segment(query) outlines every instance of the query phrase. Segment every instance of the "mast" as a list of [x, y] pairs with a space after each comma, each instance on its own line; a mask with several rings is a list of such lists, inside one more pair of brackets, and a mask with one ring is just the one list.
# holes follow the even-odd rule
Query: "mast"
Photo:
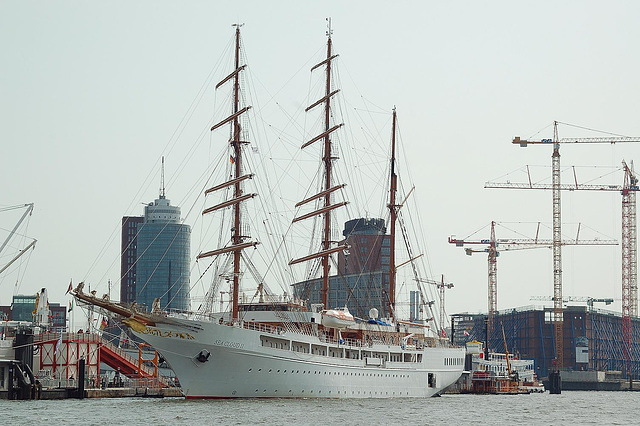
[[[325, 168], [325, 180], [323, 190], [327, 191], [331, 186], [332, 159], [331, 152], [331, 140], [328, 132], [324, 138], [324, 149], [323, 160]], [[325, 128], [325, 133], [330, 129], [330, 108], [329, 95], [331, 92], [331, 61], [327, 61], [326, 71], [325, 96], [327, 98], [324, 104]], [[322, 276], [323, 280], [322, 291], [322, 302], [326, 308], [328, 305], [329, 279], [329, 266], [330, 254], [322, 255]], [[323, 215], [323, 235], [322, 248], [324, 252], [330, 248], [331, 238], [331, 221], [330, 212], [326, 211]], [[327, 58], [330, 58], [332, 52], [331, 25], [329, 20], [329, 24], [327, 32], [328, 37], [327, 44]], [[330, 206], [331, 202], [331, 193], [327, 193], [324, 197], [324, 207]]]
[[252, 178], [252, 174], [242, 175], [243, 160], [242, 145], [250, 143], [241, 139], [242, 127], [240, 121], [240, 116], [251, 108], [251, 106], [241, 107], [240, 102], [241, 96], [240, 73], [245, 69], [246, 65], [240, 65], [240, 28], [243, 24], [232, 24], [236, 27], [235, 36], [235, 70], [216, 85], [216, 89], [229, 81], [233, 81], [233, 95], [232, 114], [212, 127], [212, 131], [226, 124], [231, 123], [231, 137], [229, 141], [232, 153], [230, 159], [232, 166], [232, 175], [230, 180], [206, 190], [204, 195], [229, 187], [233, 187], [233, 198], [203, 210], [204, 215], [220, 209], [231, 206], [233, 210], [233, 223], [231, 241], [232, 245], [200, 254], [197, 259], [233, 252], [233, 279], [231, 304], [232, 316], [232, 321], [237, 321], [239, 316], [239, 289], [241, 272], [240, 265], [243, 249], [256, 246], [258, 242], [244, 242], [250, 237], [243, 234], [243, 227], [241, 211], [241, 203], [258, 195], [253, 193], [243, 195], [243, 189], [242, 184], [244, 180]]
[[[238, 112], [239, 110], [240, 74], [239, 72], [234, 75], [234, 88], [233, 92], [234, 100], [233, 111], [234, 115], [233, 124], [233, 137], [231, 143], [232, 148], [234, 152], [234, 171], [233, 178], [237, 178], [241, 176], [242, 152], [240, 142], [240, 133], [241, 129]], [[232, 317], [233, 321], [238, 320], [238, 306], [240, 265], [241, 249], [233, 252], [233, 285], [232, 308]], [[237, 245], [242, 242], [241, 233], [241, 220], [240, 203], [235, 203], [233, 207], [234, 224], [233, 231], [233, 245]], [[240, 63], [240, 25], [236, 25], [235, 52], [235, 70], [239, 69]], [[234, 183], [234, 198], [237, 199], [242, 195], [242, 188], [240, 182]]]
[[343, 187], [344, 185], [332, 186], [332, 163], [336, 158], [332, 152], [331, 134], [336, 130], [342, 127], [344, 123], [331, 126], [331, 99], [339, 90], [332, 91], [331, 68], [332, 60], [339, 56], [332, 53], [332, 38], [331, 19], [327, 17], [328, 27], [326, 34], [328, 38], [326, 59], [312, 67], [311, 72], [326, 64], [325, 93], [323, 97], [305, 109], [305, 113], [319, 105], [324, 105], [324, 131], [304, 144], [300, 148], [305, 148], [317, 141], [324, 140], [322, 159], [324, 167], [323, 181], [319, 193], [300, 202], [296, 206], [303, 205], [313, 200], [322, 199], [322, 207], [308, 214], [295, 218], [292, 222], [321, 215], [323, 227], [322, 234], [321, 251], [311, 255], [289, 261], [290, 265], [314, 259], [320, 258], [322, 269], [322, 304], [328, 308], [330, 257], [333, 253], [346, 249], [347, 245], [332, 248], [331, 233], [331, 211], [348, 203], [346, 202], [331, 204], [331, 196], [334, 191]]
[[390, 249], [389, 272], [389, 314], [391, 318], [395, 317], [395, 285], [396, 277], [395, 254], [396, 221], [397, 215], [396, 195], [397, 189], [397, 175], [395, 171], [396, 118], [396, 110], [394, 106], [393, 112], [392, 129], [391, 160], [390, 199], [388, 207], [390, 211]]
[[164, 156], [162, 156], [161, 167], [161, 183], [160, 194], [159, 198], [163, 200], [166, 196], [165, 191], [165, 185], [164, 166]]

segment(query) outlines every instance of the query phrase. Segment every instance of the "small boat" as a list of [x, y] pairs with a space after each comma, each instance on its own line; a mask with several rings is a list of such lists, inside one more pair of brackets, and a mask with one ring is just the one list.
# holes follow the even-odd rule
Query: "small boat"
[[332, 328], [343, 329], [355, 325], [355, 318], [350, 313], [347, 307], [340, 309], [331, 309], [322, 311], [322, 317], [321, 322], [323, 326]]
[[485, 353], [483, 349], [483, 343], [477, 341], [467, 342], [467, 356], [471, 358], [471, 370], [462, 377], [460, 392], [476, 394], [527, 394], [535, 392], [544, 392], [544, 386], [537, 379], [534, 368], [534, 360], [520, 359], [512, 354], [491, 352]]

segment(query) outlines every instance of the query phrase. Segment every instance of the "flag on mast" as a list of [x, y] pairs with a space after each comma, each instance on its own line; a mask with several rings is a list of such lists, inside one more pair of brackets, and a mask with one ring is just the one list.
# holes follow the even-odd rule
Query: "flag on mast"
[[55, 355], [57, 355], [59, 351], [60, 347], [62, 343], [62, 339], [63, 337], [62, 332], [61, 330], [59, 338], [56, 343], [55, 350]]
[[72, 280], [71, 280], [69, 285], [68, 288], [68, 289], [65, 294], [67, 294], [72, 291], [73, 287], [72, 286]]

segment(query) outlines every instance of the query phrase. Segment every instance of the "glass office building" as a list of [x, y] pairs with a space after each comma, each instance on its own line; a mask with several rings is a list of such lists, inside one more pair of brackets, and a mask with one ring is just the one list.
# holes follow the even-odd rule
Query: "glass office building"
[[[136, 230], [135, 237], [129, 240], [135, 245], [135, 255], [132, 249], [122, 251], [123, 256], [135, 256], [135, 277], [129, 272], [128, 277], [124, 274], [123, 279], [129, 279], [130, 284], [123, 286], [127, 300], [135, 293], [135, 302], [151, 311], [154, 298], [160, 298], [161, 308], [168, 309], [185, 310], [189, 309], [190, 265], [190, 227], [180, 222], [180, 208], [176, 206], [171, 206], [170, 201], [162, 196], [145, 206], [145, 213], [142, 221], [123, 220], [123, 236], [127, 225], [126, 233], [131, 232], [130, 228], [135, 225]], [[131, 259], [127, 259], [123, 264], [131, 264]], [[129, 288], [133, 285], [134, 289]]]

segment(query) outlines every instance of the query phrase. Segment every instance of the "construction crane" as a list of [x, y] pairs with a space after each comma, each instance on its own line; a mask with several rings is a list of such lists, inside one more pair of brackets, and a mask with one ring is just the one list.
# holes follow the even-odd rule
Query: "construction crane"
[[[491, 228], [490, 239], [471, 240], [465, 239], [457, 239], [452, 236], [449, 237], [448, 242], [457, 246], [455, 247], [463, 247], [466, 245], [485, 246], [485, 249], [479, 249], [465, 248], [465, 252], [468, 256], [474, 253], [488, 253], [488, 305], [487, 328], [487, 346], [489, 343], [489, 337], [494, 333], [494, 328], [495, 318], [497, 314], [497, 259], [500, 251], [518, 250], [545, 247], [549, 248], [553, 246], [552, 240], [538, 238], [539, 232], [539, 223], [536, 232], [536, 237], [532, 239], [497, 239], [495, 235], [495, 229], [496, 221], [491, 221]], [[580, 229], [578, 226], [578, 233], [575, 239], [561, 241], [561, 245], [614, 245], [618, 242], [614, 240], [602, 240], [598, 239], [588, 240], [578, 240]]]
[[[594, 308], [594, 303], [605, 303], [607, 306], [614, 302], [614, 298], [603, 298], [583, 297], [567, 296], [563, 298], [563, 303], [570, 302], [586, 302], [590, 311]], [[554, 298], [551, 296], [531, 296], [529, 300], [546, 301], [554, 301]]]
[[[0, 209], [0, 213], [1, 212], [23, 208], [26, 208], [23, 214], [14, 227], [10, 232], [0, 247], [0, 252], [1, 254], [9, 242], [16, 234], [17, 230], [25, 219], [32, 214], [34, 205], [33, 203], [28, 204], [13, 206]], [[10, 261], [0, 268], [0, 273], [4, 272], [8, 268], [23, 255], [35, 246], [37, 240], [33, 239], [24, 249], [20, 250], [18, 254], [11, 259]]]
[[424, 283], [435, 285], [438, 290], [439, 294], [440, 310], [440, 323], [438, 324], [440, 328], [440, 337], [446, 337], [445, 324], [445, 290], [450, 289], [454, 287], [454, 283], [444, 283], [444, 275], [442, 275], [440, 281], [419, 278], [418, 281]]
[[[512, 142], [524, 147], [530, 144], [540, 144], [553, 146], [552, 161], [552, 189], [553, 243], [554, 296], [554, 311], [553, 315], [556, 357], [556, 365], [558, 369], [562, 367], [564, 355], [563, 348], [563, 321], [562, 298], [562, 272], [561, 249], [561, 203], [560, 196], [561, 192], [560, 171], [560, 144], [575, 143], [597, 144], [602, 143], [614, 144], [619, 143], [640, 142], [640, 137], [618, 137], [596, 138], [558, 138], [558, 121], [554, 121], [553, 139], [543, 139], [539, 141], [524, 140], [519, 137], [515, 137]], [[628, 322], [630, 328], [630, 316]]]
[[[579, 184], [574, 166], [573, 171], [574, 183], [559, 185], [558, 191], [563, 190], [575, 191], [580, 190], [603, 191], [616, 191], [622, 195], [622, 228], [621, 235], [622, 257], [622, 302], [623, 336], [625, 355], [625, 360], [629, 360], [632, 341], [631, 316], [638, 316], [637, 262], [636, 202], [635, 195], [639, 189], [638, 178], [633, 171], [633, 161], [629, 167], [623, 159], [622, 166], [624, 173], [623, 185], [607, 185]], [[515, 183], [509, 182], [505, 183], [487, 182], [484, 188], [519, 189], [532, 189], [555, 190], [553, 185], [536, 183], [532, 183], [531, 176], [527, 165], [528, 183]]]
[[638, 316], [637, 269], [637, 245], [636, 212], [636, 192], [638, 189], [638, 180], [633, 171], [633, 161], [630, 168], [623, 160], [623, 165], [625, 172], [622, 193], [622, 303], [622, 318], [624, 346], [624, 355], [628, 370], [630, 371], [631, 350], [632, 346], [632, 332], [631, 315]]

